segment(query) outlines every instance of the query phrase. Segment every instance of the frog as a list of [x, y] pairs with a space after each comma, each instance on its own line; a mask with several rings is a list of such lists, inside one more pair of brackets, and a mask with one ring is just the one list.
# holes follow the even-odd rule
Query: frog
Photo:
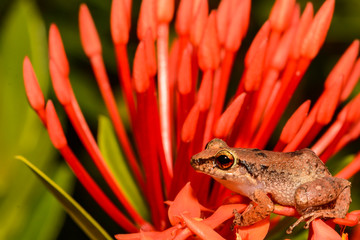
[[292, 152], [278, 152], [267, 150], [260, 150], [256, 148], [230, 148], [225, 141], [216, 138], [207, 143], [203, 151], [191, 157], [190, 164], [197, 172], [207, 174], [227, 188], [234, 192], [249, 198], [251, 201], [242, 214], [234, 210], [234, 217], [232, 228], [240, 226], [248, 226], [254, 224], [267, 217], [274, 211], [275, 204], [294, 207], [300, 216], [286, 231], [289, 235], [300, 222], [305, 221], [304, 229], [309, 228], [310, 223], [316, 219], [344, 218], [348, 211], [351, 200], [351, 184], [348, 180], [332, 176], [328, 169], [318, 156], [310, 149], [306, 148]]

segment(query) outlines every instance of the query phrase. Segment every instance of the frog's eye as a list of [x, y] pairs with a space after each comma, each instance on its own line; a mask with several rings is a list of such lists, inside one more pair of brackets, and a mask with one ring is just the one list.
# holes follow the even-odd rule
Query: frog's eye
[[229, 152], [225, 150], [222, 150], [217, 153], [215, 157], [215, 161], [217, 166], [218, 167], [223, 170], [226, 170], [232, 167], [235, 161], [234, 156]]

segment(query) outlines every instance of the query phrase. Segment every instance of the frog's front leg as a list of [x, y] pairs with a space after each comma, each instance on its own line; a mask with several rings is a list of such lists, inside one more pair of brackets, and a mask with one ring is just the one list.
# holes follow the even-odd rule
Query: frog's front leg
[[291, 233], [293, 228], [299, 224], [302, 220], [308, 219], [304, 228], [308, 228], [310, 223], [317, 218], [344, 218], [351, 202], [350, 193], [350, 182], [344, 179], [333, 177], [326, 177], [324, 178], [318, 179], [301, 185], [295, 192], [295, 206], [299, 214], [303, 215], [293, 224], [289, 228], [286, 233]]
[[248, 226], [253, 224], [265, 218], [270, 215], [271, 211], [272, 213], [274, 209], [274, 204], [264, 191], [258, 190], [256, 190], [249, 198], [255, 203], [250, 203], [247, 209], [241, 214], [234, 210], [234, 213], [235, 217], [233, 223], [232, 228], [235, 226]]

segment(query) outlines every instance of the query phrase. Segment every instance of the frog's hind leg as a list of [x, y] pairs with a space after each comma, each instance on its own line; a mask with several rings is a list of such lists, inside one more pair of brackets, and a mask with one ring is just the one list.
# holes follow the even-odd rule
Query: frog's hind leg
[[308, 212], [303, 215], [293, 224], [286, 231], [289, 235], [295, 227], [302, 221], [306, 219], [306, 223], [304, 227], [306, 229], [308, 228], [311, 222], [317, 218], [344, 218], [348, 210], [350, 202], [351, 202], [350, 193], [350, 187], [346, 187], [340, 194], [337, 199], [330, 203], [323, 206], [313, 207], [308, 208], [305, 212]]
[[297, 189], [295, 194], [296, 210], [302, 215], [295, 223], [291, 225], [287, 231], [287, 233], [291, 233], [293, 228], [299, 224], [302, 220], [308, 219], [304, 227], [308, 228], [310, 223], [317, 218], [344, 218], [347, 212], [351, 201], [350, 194], [350, 182], [344, 179], [331, 177], [327, 177], [322, 179], [318, 179], [314, 181], [303, 184]]

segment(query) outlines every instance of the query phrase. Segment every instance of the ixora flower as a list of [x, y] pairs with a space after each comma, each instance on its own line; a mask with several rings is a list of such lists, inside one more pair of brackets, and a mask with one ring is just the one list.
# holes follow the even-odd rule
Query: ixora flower
[[[230, 191], [204, 174], [196, 173], [190, 166], [191, 156], [201, 151], [209, 140], [216, 137], [225, 140], [230, 146], [262, 149], [266, 147], [288, 104], [311, 62], [316, 56], [324, 41], [332, 19], [335, 1], [328, 0], [314, 13], [312, 4], [308, 2], [303, 12], [294, 0], [277, 0], [272, 8], [269, 19], [263, 25], [246, 51], [243, 73], [233, 96], [226, 97], [235, 56], [247, 32], [250, 16], [251, 0], [221, 0], [218, 9], [209, 12], [207, 0], [181, 0], [176, 14], [175, 29], [178, 35], [169, 45], [169, 25], [174, 13], [174, 0], [142, 0], [137, 27], [137, 34], [140, 41], [136, 51], [131, 74], [127, 55], [127, 44], [129, 39], [131, 0], [113, 0], [110, 19], [112, 39], [114, 44], [120, 83], [130, 121], [130, 129], [125, 129], [104, 65], [99, 37], [87, 6], [80, 5], [79, 24], [82, 46], [89, 60], [112, 123], [118, 141], [133, 177], [131, 181], [123, 182], [116, 177], [106, 155], [102, 152], [88, 126], [72, 89], [69, 77], [69, 66], [58, 28], [52, 24], [49, 33], [50, 74], [56, 95], [84, 146], [116, 198], [123, 205], [120, 210], [92, 178], [69, 147], [54, 106], [51, 100], [45, 101], [28, 56], [24, 61], [23, 70], [26, 92], [31, 106], [35, 110], [47, 129], [53, 144], [60, 152], [81, 183], [98, 204], [119, 226], [119, 232], [127, 232], [114, 236], [118, 239], [183, 239], [192, 238], [194, 234], [203, 239], [263, 239], [270, 229], [277, 227], [282, 219], [299, 216], [294, 208], [276, 205], [274, 215], [252, 225], [231, 230], [234, 209], [241, 213], [248, 205], [247, 199]], [[324, 82], [324, 90], [313, 104], [308, 100], [301, 104], [287, 121], [273, 150], [286, 152], [309, 147], [325, 162], [360, 135], [360, 95], [352, 93], [360, 74], [359, 41], [355, 40], [344, 53]], [[341, 226], [357, 226], [360, 211], [351, 211], [344, 219], [316, 220], [310, 224], [309, 239], [348, 239], [343, 227], [338, 234], [335, 230], [335, 223]], [[335, 176], [348, 179], [360, 170], [360, 152]], [[133, 201], [133, 195], [143, 196], [145, 211]], [[133, 184], [138, 193], [126, 191], [126, 186]], [[150, 212], [151, 218], [146, 217], [145, 210]], [[131, 141], [128, 132], [132, 134]]]

